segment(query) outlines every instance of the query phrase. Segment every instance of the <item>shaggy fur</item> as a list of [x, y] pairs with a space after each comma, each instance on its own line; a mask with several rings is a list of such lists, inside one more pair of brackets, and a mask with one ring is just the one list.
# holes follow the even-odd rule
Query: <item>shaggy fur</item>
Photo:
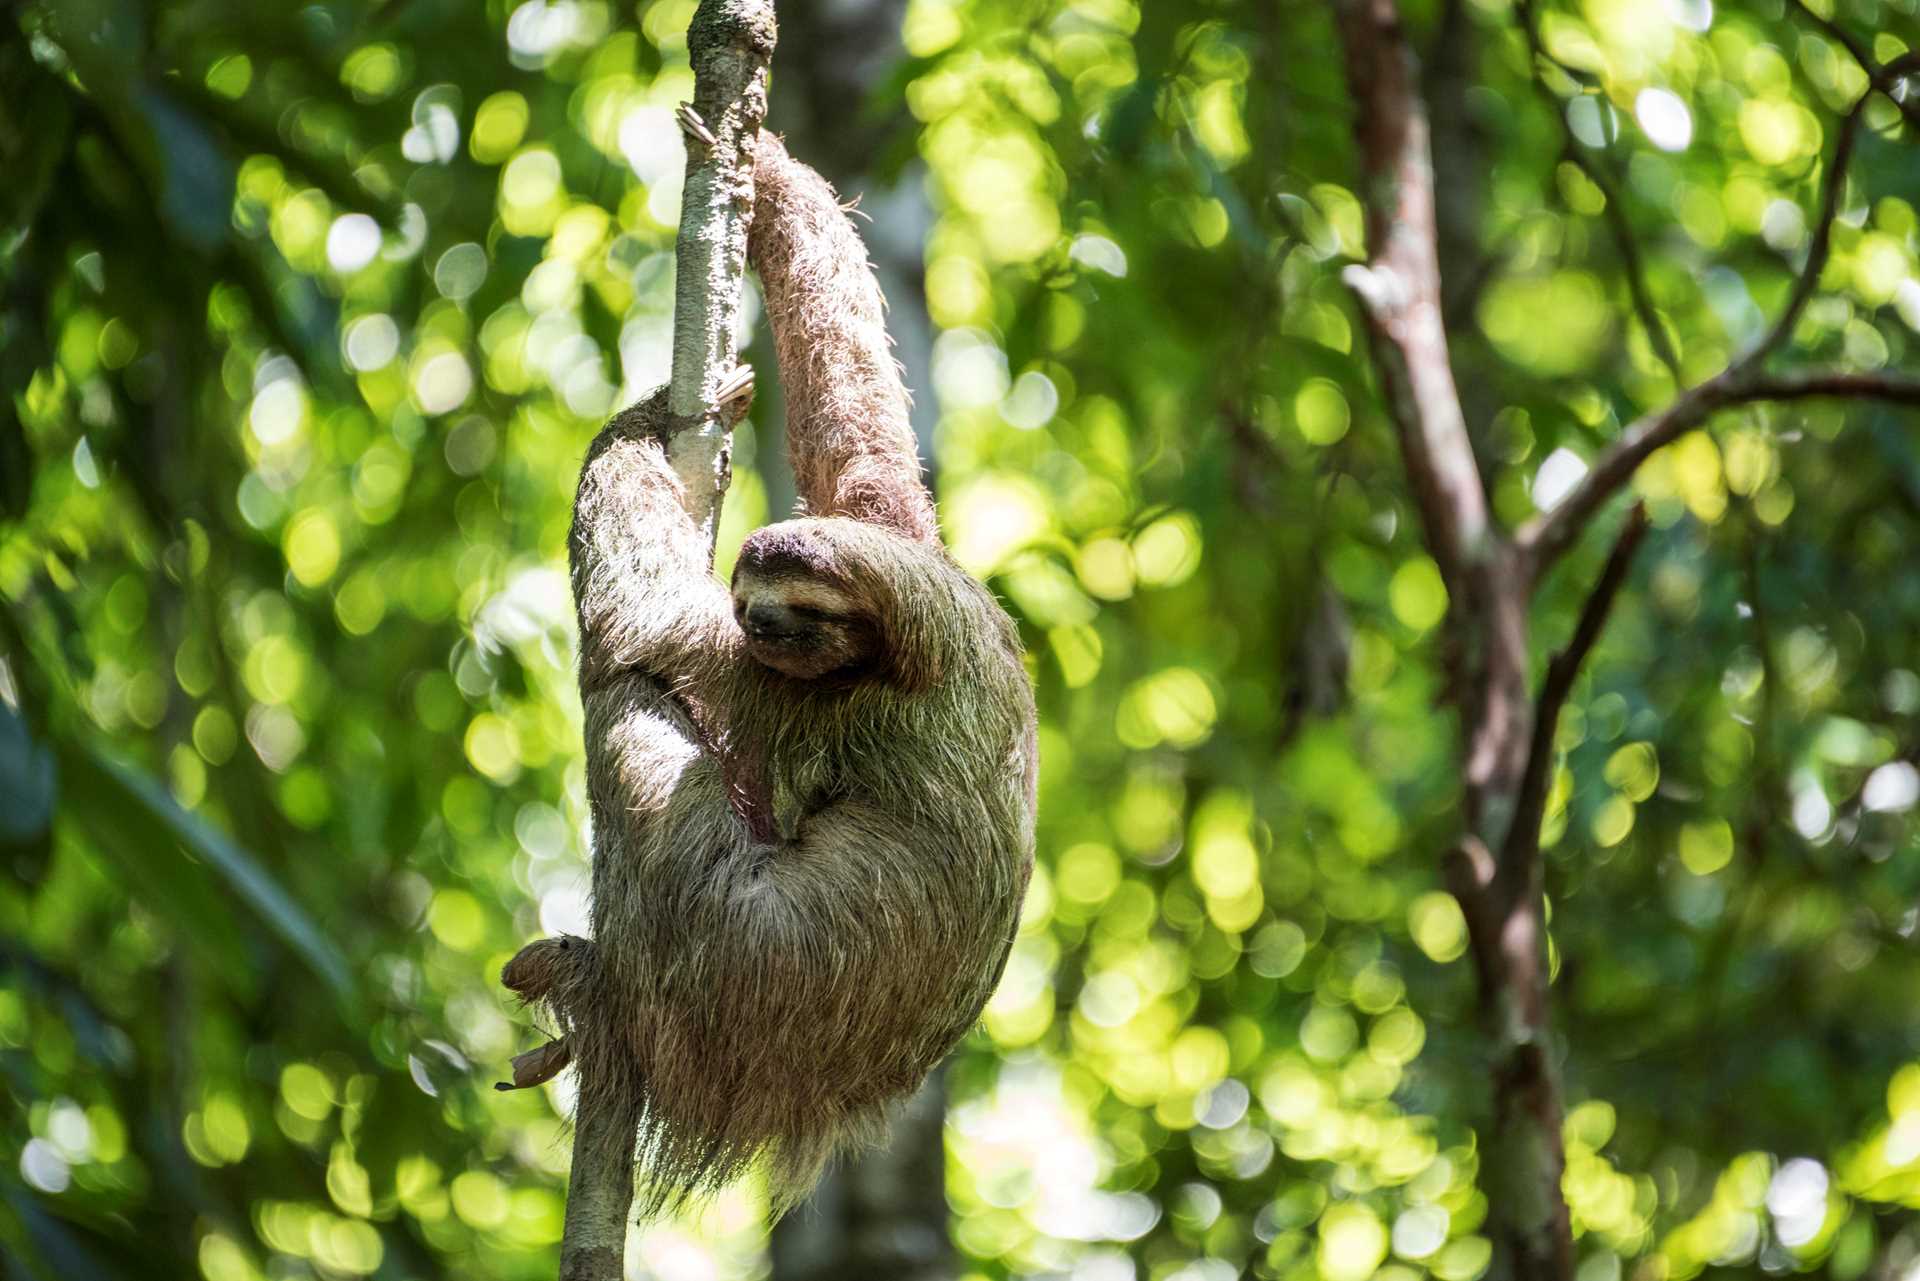
[[742, 573], [796, 588], [797, 598], [855, 603], [859, 617], [835, 623], [853, 661], [801, 680], [756, 660], [663, 452], [664, 392], [614, 418], [593, 443], [580, 479], [570, 550], [581, 637], [580, 674], [594, 830], [593, 941], [565, 937], [531, 943], [502, 973], [507, 986], [550, 1009], [567, 1042], [523, 1055], [515, 1079], [545, 1079], [571, 1056], [582, 1073], [615, 1083], [630, 1112], [622, 1127], [587, 1140], [638, 1146], [643, 1214], [719, 1186], [764, 1156], [776, 1214], [804, 1197], [835, 1150], [878, 1136], [886, 1106], [908, 1095], [977, 1019], [1004, 966], [1031, 864], [1035, 773], [1034, 710], [1014, 627], [994, 599], [939, 546], [873, 279], [859, 240], [828, 185], [767, 136], [759, 142], [751, 255], [765, 285], [789, 406], [788, 445], [809, 515], [759, 530], [742, 550]]

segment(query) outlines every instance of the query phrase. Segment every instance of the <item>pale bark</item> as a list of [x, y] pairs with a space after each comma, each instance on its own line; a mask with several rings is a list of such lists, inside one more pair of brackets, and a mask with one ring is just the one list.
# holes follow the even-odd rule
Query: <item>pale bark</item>
[[694, 109], [713, 137], [711, 146], [690, 139], [676, 251], [675, 327], [669, 395], [670, 431], [669, 458], [686, 488], [688, 510], [712, 538], [730, 477], [731, 423], [719, 404], [721, 387], [734, 370], [753, 191], [751, 141], [757, 136], [766, 111], [768, 71], [776, 34], [772, 0], [702, 0], [690, 24], [688, 43], [696, 78]]

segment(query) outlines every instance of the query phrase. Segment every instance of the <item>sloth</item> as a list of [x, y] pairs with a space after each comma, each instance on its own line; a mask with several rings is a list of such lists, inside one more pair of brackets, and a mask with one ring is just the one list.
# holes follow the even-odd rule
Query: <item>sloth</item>
[[[591, 444], [579, 481], [570, 540], [593, 837], [592, 937], [536, 940], [505, 966], [503, 983], [546, 1012], [563, 1036], [515, 1060], [515, 1087], [539, 1083], [571, 1061], [622, 1109], [617, 1124], [587, 1138], [638, 1153], [640, 1212], [654, 1215], [763, 1164], [776, 1216], [803, 1198], [834, 1154], [879, 1138], [888, 1106], [908, 1096], [977, 1020], [1006, 963], [1032, 861], [1036, 760], [1034, 707], [1015, 626], [990, 594], [943, 550], [908, 421], [906, 392], [884, 327], [882, 298], [859, 236], [829, 185], [766, 133], [756, 139], [749, 257], [762, 282], [787, 403], [787, 443], [804, 515], [759, 529], [742, 545], [729, 589], [719, 582], [664, 450], [665, 389], [615, 417]], [[744, 367], [722, 389], [722, 411], [737, 422], [753, 392]]]

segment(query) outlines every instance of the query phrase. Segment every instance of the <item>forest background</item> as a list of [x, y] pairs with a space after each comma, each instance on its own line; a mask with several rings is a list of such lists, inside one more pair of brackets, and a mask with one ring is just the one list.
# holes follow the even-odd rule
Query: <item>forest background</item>
[[[631, 1237], [631, 1273], [664, 1281], [878, 1277], [1678, 1281], [1710, 1273], [1905, 1278], [1920, 1265], [1920, 270], [1920, 23], [1912, 0], [1408, 0], [1401, 24], [1389, 0], [825, 0], [784, 5], [769, 122], [865, 213], [951, 547], [1020, 620], [1043, 716], [1040, 860], [1007, 977], [976, 1032], [895, 1134], [768, 1240], [752, 1185]], [[587, 841], [563, 542], [579, 457], [601, 419], [666, 377], [691, 0], [13, 1], [0, 11], [0, 1265], [40, 1280], [552, 1277], [563, 1206], [568, 1084], [508, 1095], [489, 1088], [533, 1035], [495, 978], [527, 938], [583, 926]], [[764, 393], [739, 437], [720, 557], [790, 500], [766, 333], [746, 335]]]

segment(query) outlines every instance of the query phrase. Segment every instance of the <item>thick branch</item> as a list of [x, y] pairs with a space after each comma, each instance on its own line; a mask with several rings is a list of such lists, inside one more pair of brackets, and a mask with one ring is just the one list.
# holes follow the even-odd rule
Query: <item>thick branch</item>
[[1560, 504], [1525, 523], [1515, 536], [1530, 576], [1536, 578], [1562, 554], [1608, 499], [1628, 482], [1641, 463], [1655, 451], [1708, 419], [1714, 412], [1733, 405], [1766, 401], [1788, 401], [1819, 397], [1857, 398], [1920, 406], [1920, 378], [1883, 373], [1835, 371], [1813, 371], [1775, 375], [1759, 375], [1746, 366], [1735, 366], [1689, 390], [1663, 409], [1632, 422], [1600, 456], [1578, 486]]
[[1441, 304], [1433, 172], [1428, 120], [1395, 0], [1338, 0], [1336, 10], [1351, 90], [1359, 112], [1356, 127], [1366, 197], [1369, 262], [1344, 273], [1367, 320], [1384, 397], [1397, 427], [1431, 549], [1456, 592], [1468, 566], [1482, 557], [1489, 532], [1487, 503], [1450, 365]]
[[1550, 660], [1536, 705], [1531, 742], [1514, 820], [1500, 862], [1501, 879], [1511, 884], [1524, 884], [1538, 851], [1540, 827], [1544, 814], [1559, 715], [1581, 668], [1600, 635], [1614, 601], [1627, 578], [1635, 552], [1649, 527], [1644, 505], [1633, 506], [1595, 586], [1584, 605], [1570, 643]]
[[712, 136], [711, 144], [690, 139], [677, 249], [674, 345], [669, 395], [671, 461], [685, 486], [690, 514], [713, 535], [730, 475], [730, 424], [721, 407], [722, 391], [737, 362], [736, 336], [747, 257], [748, 224], [752, 207], [753, 143], [766, 110], [768, 69], [776, 37], [773, 0], [702, 0], [690, 24], [688, 42], [696, 78], [694, 109]]

